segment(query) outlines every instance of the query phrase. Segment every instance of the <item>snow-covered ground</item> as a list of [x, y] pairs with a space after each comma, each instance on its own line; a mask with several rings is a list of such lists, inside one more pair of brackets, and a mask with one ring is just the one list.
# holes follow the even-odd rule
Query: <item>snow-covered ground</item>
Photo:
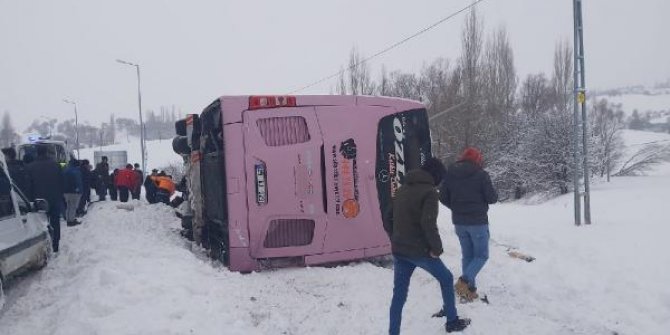
[[[167, 206], [133, 202], [134, 211], [118, 210], [112, 202], [95, 204], [79, 227], [64, 227], [60, 253], [46, 268], [15, 283], [8, 291], [8, 302], [0, 314], [0, 335], [155, 334], [385, 334], [388, 323], [388, 310], [392, 289], [392, 270], [362, 262], [331, 268], [292, 268], [244, 275], [232, 272], [204, 258], [178, 235], [179, 223]], [[670, 168], [666, 164], [647, 177], [613, 178], [613, 182], [594, 184], [592, 196], [593, 225], [577, 227], [573, 226], [572, 195], [566, 195], [538, 205], [516, 203], [494, 205], [491, 212], [491, 258], [478, 279], [480, 290], [487, 294], [491, 303], [458, 304], [459, 314], [474, 320], [466, 334], [667, 334], [670, 330], [670, 244], [666, 243], [669, 233]], [[416, 271], [403, 316], [403, 334], [443, 334], [443, 321], [429, 316], [440, 308], [439, 286], [426, 272]], [[445, 247], [443, 259], [456, 276], [460, 275], [460, 252], [447, 209], [442, 207], [439, 224]], [[507, 256], [507, 245], [538, 258], [530, 264]], [[646, 132], [625, 136], [630, 141], [645, 141]]]

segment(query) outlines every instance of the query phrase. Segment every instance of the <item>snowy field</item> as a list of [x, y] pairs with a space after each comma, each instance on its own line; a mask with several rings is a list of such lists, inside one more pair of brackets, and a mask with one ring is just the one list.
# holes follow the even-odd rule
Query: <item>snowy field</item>
[[[133, 202], [135, 211], [120, 210], [109, 202], [95, 204], [79, 227], [64, 227], [60, 253], [44, 270], [26, 276], [9, 288], [7, 304], [0, 313], [0, 335], [175, 334], [386, 334], [392, 287], [392, 270], [362, 262], [331, 268], [295, 268], [248, 274], [233, 273], [204, 257], [178, 234], [179, 222], [167, 206]], [[668, 334], [670, 330], [670, 246], [666, 241], [669, 234], [670, 165], [664, 165], [649, 176], [613, 178], [613, 182], [594, 184], [592, 196], [593, 225], [577, 227], [573, 225], [572, 195], [566, 195], [538, 205], [515, 203], [494, 205], [491, 212], [491, 258], [478, 279], [480, 290], [487, 295], [491, 303], [458, 304], [459, 315], [472, 318], [473, 322], [464, 334]], [[443, 334], [443, 320], [430, 318], [441, 306], [438, 284], [424, 272], [416, 271], [403, 316], [403, 334]], [[447, 208], [442, 208], [439, 224], [445, 247], [443, 259], [456, 276], [460, 275], [460, 251]], [[528, 263], [508, 256], [506, 252], [510, 245], [537, 258], [534, 262]], [[626, 134], [627, 142], [645, 142], [647, 133], [636, 132]], [[163, 141], [163, 155], [167, 157], [169, 142]]]
[[[182, 159], [172, 151], [172, 139], [165, 139], [163, 140], [156, 140], [146, 141], [145, 154], [147, 158], [147, 170], [150, 171], [155, 168], [160, 169], [172, 164], [177, 165], [182, 164]], [[131, 138], [129, 141], [102, 147], [103, 151], [126, 151], [128, 156], [128, 163], [137, 163], [141, 164], [141, 150], [138, 138]], [[88, 159], [93, 163], [94, 152], [101, 149], [98, 147], [80, 149], [81, 159]]]

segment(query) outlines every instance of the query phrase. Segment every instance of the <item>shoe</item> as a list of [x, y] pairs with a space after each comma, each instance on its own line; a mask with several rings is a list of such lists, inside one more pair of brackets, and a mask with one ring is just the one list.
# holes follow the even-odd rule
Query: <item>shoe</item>
[[455, 285], [454, 284], [455, 293], [462, 299], [466, 298], [470, 292], [468, 282], [461, 277], [457, 280], [457, 281]]
[[467, 295], [467, 299], [470, 301], [472, 301], [479, 298], [479, 296], [477, 293], [477, 288], [475, 287], [469, 287], [468, 290]]
[[455, 332], [459, 332], [463, 330], [469, 326], [471, 322], [472, 321], [468, 318], [457, 318], [457, 319], [450, 321], [448, 321], [445, 325], [445, 329], [447, 333]]
[[75, 226], [81, 224], [81, 222], [76, 220], [72, 221], [67, 222], [67, 226]]

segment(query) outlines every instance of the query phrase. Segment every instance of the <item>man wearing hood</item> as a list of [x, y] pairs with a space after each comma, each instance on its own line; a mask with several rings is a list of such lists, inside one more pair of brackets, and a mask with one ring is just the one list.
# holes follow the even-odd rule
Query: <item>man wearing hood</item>
[[403, 184], [396, 193], [393, 200], [392, 213], [385, 222], [384, 227], [390, 237], [394, 262], [394, 283], [393, 296], [390, 309], [390, 319], [389, 334], [400, 334], [402, 310], [407, 297], [410, 280], [416, 267], [422, 268], [439, 281], [443, 300], [443, 308], [439, 315], [448, 317], [445, 326], [446, 332], [460, 331], [466, 328], [470, 323], [470, 319], [458, 317], [455, 302], [453, 283], [453, 276], [439, 257], [443, 252], [442, 243], [437, 227], [438, 205], [438, 195], [436, 187], [442, 179], [445, 169], [442, 163], [436, 158], [429, 158], [424, 163], [421, 168], [410, 171], [406, 176]]
[[478, 149], [470, 147], [465, 149], [458, 161], [450, 165], [440, 189], [440, 202], [452, 211], [452, 221], [461, 246], [462, 254], [462, 275], [458, 280], [455, 286], [457, 294], [468, 302], [478, 298], [476, 282], [476, 277], [488, 259], [489, 231], [487, 213], [490, 205], [498, 202], [498, 195], [492, 184], [489, 174], [483, 169], [483, 157]]

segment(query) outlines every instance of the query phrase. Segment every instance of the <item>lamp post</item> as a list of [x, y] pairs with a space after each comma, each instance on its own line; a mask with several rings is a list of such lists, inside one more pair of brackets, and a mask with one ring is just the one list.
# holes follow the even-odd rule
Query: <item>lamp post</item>
[[76, 138], [77, 156], [78, 161], [80, 158], [80, 146], [79, 142], [78, 125], [78, 119], [77, 106], [76, 102], [71, 100], [65, 99], [63, 99], [63, 102], [74, 105], [75, 121], [75, 132]]
[[137, 76], [138, 96], [139, 115], [140, 127], [141, 156], [142, 162], [142, 169], [143, 173], [146, 173], [146, 168], [145, 163], [146, 165], [145, 152], [145, 134], [143, 120], [141, 102], [141, 97], [140, 74], [140, 65], [126, 61], [117, 58], [117, 62], [125, 65], [134, 66], [136, 69]]

